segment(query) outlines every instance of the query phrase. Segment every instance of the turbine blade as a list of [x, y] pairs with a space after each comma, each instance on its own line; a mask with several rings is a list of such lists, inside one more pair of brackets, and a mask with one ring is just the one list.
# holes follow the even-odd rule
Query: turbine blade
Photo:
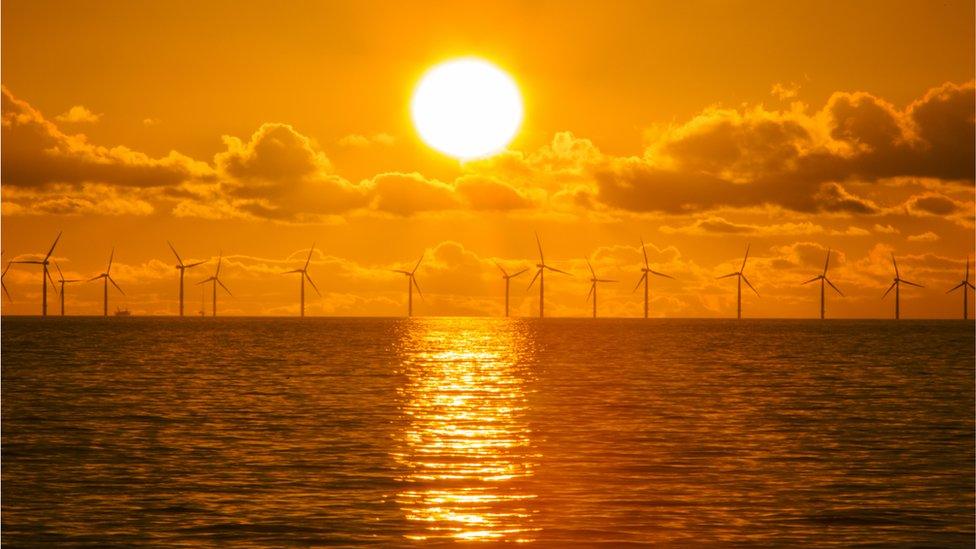
[[424, 255], [422, 254], [412, 271], [409, 271], [411, 275], [415, 273], [422, 261], [424, 257]]
[[321, 293], [311, 278], [307, 273], [308, 272], [303, 272], [305, 277], [315, 290], [317, 294], [321, 297]]
[[314, 249], [315, 243], [313, 243], [311, 249], [310, 247], [309, 253], [304, 267], [307, 271]]
[[185, 270], [193, 267], [198, 266], [207, 262], [207, 260], [202, 260], [204, 261], [201, 261], [189, 264], [183, 266]]
[[883, 300], [898, 283], [897, 281], [894, 281], [888, 288], [884, 293], [882, 297]]
[[801, 283], [801, 285], [804, 285], [815, 281], [820, 279], [823, 276], [821, 275], [816, 277], [815, 277], [805, 282]]
[[535, 275], [532, 279], [530, 283], [527, 287], [526, 290], [531, 289], [531, 288], [536, 280], [540, 275], [542, 273], [542, 269], [541, 268], [537, 270]]
[[107, 269], [105, 274], [109, 273], [113, 262], [114, 256], [114, 246], [111, 251]]
[[829, 287], [833, 288], [839, 295], [844, 296], [843, 292], [840, 291], [830, 280], [825, 277], [824, 276], [824, 280], [831, 286]]
[[749, 255], [751, 244], [747, 244], [747, 248], [745, 254], [742, 264], [742, 267], [740, 268], [740, 272], [744, 271], [744, 268]]
[[214, 279], [213, 277], [209, 277], [209, 278], [202, 280], [196, 283], [196, 285], [204, 284], [205, 283], [210, 282]]
[[967, 284], [969, 288], [976, 290], [976, 286], [975, 286], [967, 281]]
[[410, 279], [411, 280], [413, 285], [416, 289], [421, 298], [423, 299], [423, 294], [414, 276], [411, 276]]
[[825, 276], [827, 272], [829, 263], [831, 250], [828, 248], [827, 254], [823, 271], [823, 275]]
[[591, 265], [589, 260], [587, 258], [586, 262], [589, 269], [593, 278], [596, 278], [596, 275], [594, 270]]
[[408, 271], [396, 269], [392, 269], [391, 272], [394, 272], [406, 275], [408, 276], [412, 274]]
[[105, 274], [101, 274], [87, 280], [88, 282], [97, 280], [106, 276]]
[[523, 269], [509, 276], [509, 278], [513, 278], [518, 276], [526, 272], [527, 272], [528, 268], [524, 269]]
[[223, 284], [223, 282], [218, 279], [215, 279], [218, 285], [219, 284], [228, 294], [229, 295], [233, 297], [233, 296], [232, 292]]
[[12, 263], [14, 263], [12, 261], [8, 261], [8, 262], [2, 273], [1, 275], [0, 273], [0, 277], [5, 276], [5, 275], [10, 268]]
[[900, 277], [897, 264], [895, 257], [892, 252], [891, 257], [896, 274], [896, 277]]
[[592, 282], [588, 292], [586, 296], [585, 301], [589, 301], [589, 300], [595, 289], [596, 283], [597, 282]]
[[0, 286], [2, 286], [2, 290], [3, 292], [6, 296], [8, 300], [12, 302], [13, 301], [11, 296], [6, 286], [1, 282], [0, 281]]
[[493, 261], [493, 262], [496, 266], [502, 273], [504, 278], [509, 278], [508, 274], [505, 270], [497, 261]]
[[717, 277], [715, 278], [718, 279], [722, 279], [731, 277], [739, 275], [739, 273], [738, 272], [734, 272], [729, 274]]
[[297, 269], [293, 270], [280, 273], [282, 274], [286, 274], [303, 273], [304, 271], [300, 269]]
[[649, 269], [648, 258], [646, 252], [646, 246], [641, 237], [640, 242], [641, 240], [641, 245], [645, 267], [645, 268]]
[[540, 263], [544, 264], [545, 262], [540, 238], [537, 232], [536, 231], [535, 236], [537, 241], [537, 245], [540, 256]]
[[960, 283], [945, 292], [948, 294], [966, 286], [967, 282], [960, 282]]
[[[59, 274], [59, 278], [61, 281], [65, 281], [64, 280], [63, 274], [59, 266], [55, 260], [54, 264]], [[8, 267], [9, 269], [9, 265], [8, 263]], [[5, 269], [4, 274], [6, 271]]]
[[655, 275], [671, 279], [675, 279], [672, 276], [662, 273], [648, 269], [649, 272]]
[[219, 274], [222, 263], [222, 251], [223, 250], [219, 251], [218, 262], [215, 273], [214, 278], [219, 277]]
[[757, 290], [753, 287], [744, 274], [740, 275], [743, 280], [747, 285], [747, 286], [755, 292], [758, 297], [760, 295], [759, 294]]
[[107, 278], [116, 289], [124, 295], [126, 295], [125, 293], [117, 283], [109, 276], [107, 276]]
[[966, 280], [967, 282], [969, 280], [970, 260], [968, 256], [967, 256], [965, 281]]
[[636, 291], [645, 280], [648, 276], [646, 272], [642, 274], [642, 275], [639, 279], [632, 292], [636, 292]]
[[609, 279], [598, 279], [595, 281], [599, 282], [608, 283], [614, 283], [618, 282], [617, 280]]
[[906, 280], [900, 280], [901, 283], [909, 284], [907, 285], [923, 288], [925, 287], [921, 285], [916, 283], [910, 282]]
[[167, 243], [170, 248], [176, 257], [180, 266], [184, 265], [182, 260], [172, 244], [167, 240]]
[[50, 248], [43, 261], [47, 261], [48, 258], [52, 255], [55, 248], [58, 242], [62, 235], [63, 231], [60, 231], [54, 242]]
[[544, 268], [552, 271], [571, 276], [573, 276], [569, 273], [561, 270], [545, 265], [544, 264]]
[[52, 287], [53, 287], [56, 294], [58, 293], [58, 289], [56, 284], [49, 270], [46, 271], [47, 276], [47, 280], [49, 280]]

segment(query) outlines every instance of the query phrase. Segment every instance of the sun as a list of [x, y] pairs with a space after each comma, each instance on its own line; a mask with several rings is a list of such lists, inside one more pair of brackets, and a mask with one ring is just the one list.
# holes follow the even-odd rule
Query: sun
[[491, 63], [478, 58], [468, 57], [451, 60], [434, 66], [424, 74], [414, 92], [411, 104], [411, 112], [414, 125], [423, 141], [436, 150], [462, 160], [486, 157], [502, 151], [515, 136], [522, 122], [523, 112], [522, 98], [516, 83], [509, 75]]

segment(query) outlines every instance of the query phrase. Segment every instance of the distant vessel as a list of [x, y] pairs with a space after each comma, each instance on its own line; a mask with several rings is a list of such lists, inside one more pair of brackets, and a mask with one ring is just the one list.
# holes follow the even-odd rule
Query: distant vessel
[[131, 312], [126, 308], [125, 309], [119, 308], [117, 307], [116, 311], [114, 313], [115, 316], [131, 316]]

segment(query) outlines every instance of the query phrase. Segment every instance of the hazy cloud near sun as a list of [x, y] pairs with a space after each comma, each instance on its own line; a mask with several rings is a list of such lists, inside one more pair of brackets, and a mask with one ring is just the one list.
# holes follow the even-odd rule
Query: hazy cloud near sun
[[[324, 149], [289, 123], [264, 123], [247, 138], [223, 136], [224, 149], [208, 163], [174, 152], [158, 159], [123, 146], [109, 148], [92, 144], [83, 134], [70, 135], [3, 87], [2, 168], [4, 214], [59, 213], [141, 214], [170, 210], [179, 216], [254, 218], [303, 223], [356, 214], [410, 216], [446, 212], [533, 210], [558, 213], [612, 216], [649, 213], [672, 215], [703, 214], [721, 209], [779, 208], [802, 213], [825, 213], [843, 216], [878, 215], [896, 210], [912, 216], [952, 216], [964, 224], [973, 202], [952, 197], [946, 189], [972, 189], [975, 139], [974, 83], [936, 86], [902, 110], [867, 92], [837, 92], [816, 112], [796, 102], [787, 110], [710, 107], [686, 122], [657, 130], [639, 156], [606, 155], [591, 141], [568, 132], [557, 133], [550, 142], [534, 151], [508, 151], [492, 158], [465, 163], [458, 178], [444, 182], [416, 172], [379, 173], [360, 181], [349, 181], [337, 172]], [[929, 189], [906, 200], [889, 198], [888, 187], [901, 178], [925, 178]], [[352, 134], [340, 141], [339, 146], [397, 145], [389, 136]], [[737, 233], [736, 222], [727, 227], [707, 218], [672, 230]], [[96, 116], [80, 105], [62, 116], [79, 121]]]
[[100, 114], [95, 114], [86, 107], [81, 105], [74, 105], [66, 112], [56, 116], [55, 119], [60, 122], [73, 123], [93, 123], [98, 122], [102, 115]]

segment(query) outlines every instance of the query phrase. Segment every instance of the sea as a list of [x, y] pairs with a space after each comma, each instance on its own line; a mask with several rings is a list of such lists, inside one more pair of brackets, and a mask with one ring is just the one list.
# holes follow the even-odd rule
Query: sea
[[2, 429], [1, 542], [6, 546], [123, 547], [403, 547], [519, 543], [542, 547], [721, 546], [878, 546], [973, 547], [975, 538], [974, 323], [964, 321], [411, 318], [3, 318], [0, 324]]

